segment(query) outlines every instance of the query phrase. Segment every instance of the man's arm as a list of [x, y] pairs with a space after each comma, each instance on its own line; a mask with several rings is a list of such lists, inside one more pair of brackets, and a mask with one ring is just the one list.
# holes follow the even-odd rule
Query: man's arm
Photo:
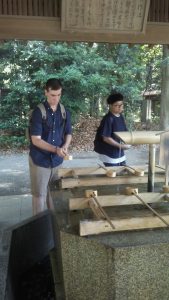
[[126, 150], [130, 148], [130, 145], [124, 144], [119, 143], [113, 139], [114, 138], [102, 136], [104, 142], [108, 143], [108, 144], [121, 149]]
[[32, 135], [31, 138], [33, 145], [34, 145], [39, 148], [43, 150], [44, 150], [57, 154], [59, 156], [63, 157], [67, 154], [64, 149], [62, 146], [62, 148], [54, 146], [55, 145], [52, 145], [41, 139], [41, 136], [36, 136]]
[[67, 155], [69, 145], [70, 145], [72, 139], [72, 135], [71, 134], [67, 134], [65, 137], [65, 142], [62, 147], [66, 153]]

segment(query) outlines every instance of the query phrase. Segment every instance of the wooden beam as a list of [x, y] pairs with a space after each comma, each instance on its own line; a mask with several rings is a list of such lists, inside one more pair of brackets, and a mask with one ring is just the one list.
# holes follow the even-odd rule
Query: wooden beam
[[80, 176], [87, 175], [102, 175], [106, 174], [106, 171], [104, 169], [97, 166], [95, 167], [89, 167], [73, 168], [60, 168], [58, 171], [58, 176], [61, 177], [71, 177], [72, 175], [72, 171], [75, 171], [76, 175], [78, 176], [82, 175]]
[[[85, 221], [80, 221], [80, 236], [93, 235], [103, 233], [113, 232], [120, 231], [130, 230], [145, 229], [166, 227], [166, 226], [158, 217], [154, 216], [149, 216], [145, 217], [138, 217], [118, 219], [113, 219], [112, 221], [116, 229], [112, 229], [108, 222], [103, 220], [95, 221], [83, 220]], [[164, 221], [169, 222], [169, 215], [163, 214], [162, 217], [166, 220]]]
[[[112, 170], [118, 173], [119, 171], [123, 169], [121, 166], [107, 167], [106, 166], [106, 170], [103, 168], [99, 167], [95, 166], [97, 167], [90, 167], [72, 168], [60, 168], [58, 171], [58, 176], [61, 177], [71, 177], [72, 175], [72, 171], [74, 171], [75, 172], [77, 176], [92, 175], [106, 175], [106, 172]], [[143, 170], [144, 172], [148, 172], [148, 165], [143, 165], [141, 166], [132, 166], [132, 168], [138, 170], [136, 169]], [[164, 170], [160, 168], [156, 168], [156, 170], [159, 174], [160, 173], [164, 174]]]
[[[136, 35], [137, 34], [132, 34], [94, 33], [96, 32], [91, 33], [85, 32], [86, 33], [76, 32], [61, 32], [61, 19], [59, 18], [40, 17], [20, 16], [4, 16], [0, 15], [0, 39], [15, 39], [34, 40], [43, 40], [66, 41], [76, 41], [97, 42], [120, 43], [141, 44], [145, 43], [156, 44], [169, 44], [169, 23], [148, 23], [145, 34], [141, 33]], [[22, 8], [22, 13], [26, 14], [27, 10], [24, 5]], [[4, 6], [7, 1], [4, 0]]]
[[[100, 196], [97, 196], [97, 198], [99, 202], [102, 207], [114, 206], [133, 205], [138, 204], [142, 204], [137, 198], [135, 195], [109, 195], [104, 195]], [[72, 210], [81, 210], [89, 207], [88, 203], [86, 198], [70, 198], [69, 201], [69, 209]], [[154, 203], [161, 202], [163, 199], [164, 201], [165, 194], [159, 193], [139, 193], [139, 196], [147, 203]]]
[[[147, 183], [148, 179], [147, 176], [137, 177], [139, 176], [118, 176], [113, 178], [109, 177], [102, 177], [104, 178], [96, 177], [86, 176], [85, 178], [80, 178], [76, 179], [70, 178], [60, 179], [60, 185], [62, 189], [67, 188], [71, 188], [83, 186], [92, 186], [111, 185], [129, 185], [138, 184]], [[164, 182], [164, 175], [156, 175], [155, 180], [155, 182]]]

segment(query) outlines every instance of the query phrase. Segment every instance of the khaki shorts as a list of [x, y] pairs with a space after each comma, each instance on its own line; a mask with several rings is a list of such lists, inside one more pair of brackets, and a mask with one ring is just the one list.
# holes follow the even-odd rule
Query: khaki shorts
[[34, 164], [31, 157], [29, 155], [29, 165], [30, 173], [31, 189], [32, 195], [36, 197], [45, 197], [47, 196], [48, 188], [49, 183], [58, 179], [58, 169], [59, 169], [61, 165], [58, 166], [54, 168], [46, 168], [38, 166]]

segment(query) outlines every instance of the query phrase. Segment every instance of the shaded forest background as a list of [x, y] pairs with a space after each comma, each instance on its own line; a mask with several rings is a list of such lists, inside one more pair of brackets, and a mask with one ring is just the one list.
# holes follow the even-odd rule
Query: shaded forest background
[[[150, 45], [131, 45], [122, 44], [118, 45], [110, 44], [84, 43], [70, 43], [31, 41], [7, 41], [0, 44], [0, 87], [1, 91], [0, 104], [0, 145], [1, 149], [17, 148], [28, 148], [28, 142], [25, 136], [25, 130], [28, 124], [28, 117], [30, 109], [34, 108], [39, 102], [44, 100], [44, 84], [48, 78], [55, 77], [61, 79], [64, 87], [63, 91], [62, 102], [71, 112], [74, 131], [74, 136], [72, 148], [76, 150], [92, 150], [94, 134], [101, 118], [107, 111], [106, 99], [113, 89], [120, 92], [124, 95], [125, 110], [124, 112], [129, 130], [142, 129], [141, 118], [144, 92], [148, 90], [161, 90], [161, 67], [164, 61], [163, 54], [163, 47], [160, 45], [148, 46]], [[160, 109], [157, 107], [156, 114], [152, 115], [152, 127], [159, 127]]]

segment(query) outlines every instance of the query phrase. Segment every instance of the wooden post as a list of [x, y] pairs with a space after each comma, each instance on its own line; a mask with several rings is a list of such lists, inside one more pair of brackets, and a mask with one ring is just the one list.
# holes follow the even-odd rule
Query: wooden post
[[154, 190], [155, 173], [155, 159], [156, 149], [155, 144], [150, 144], [149, 147], [149, 159], [148, 176], [148, 192], [153, 192]]

